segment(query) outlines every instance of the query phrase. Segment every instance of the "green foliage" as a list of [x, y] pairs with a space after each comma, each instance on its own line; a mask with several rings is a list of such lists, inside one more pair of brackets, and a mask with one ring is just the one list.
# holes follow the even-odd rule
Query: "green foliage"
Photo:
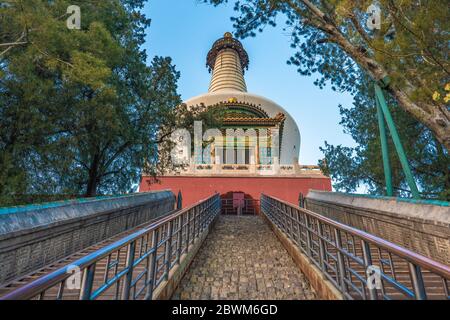
[[[257, 31], [262, 33], [266, 25], [273, 26], [285, 21], [285, 29], [292, 37], [291, 47], [297, 50], [288, 63], [296, 66], [302, 75], [321, 75], [316, 82], [321, 88], [329, 82], [335, 90], [346, 90], [354, 93], [355, 83], [359, 81], [361, 71], [374, 76], [374, 70], [379, 66], [385, 69], [392, 81], [401, 88], [410, 87], [408, 91], [414, 102], [432, 103], [432, 96], [435, 89], [444, 93], [444, 86], [448, 82], [450, 73], [448, 57], [449, 51], [448, 43], [449, 39], [448, 31], [450, 26], [449, 12], [442, 1], [436, 0], [419, 1], [413, 0], [399, 2], [388, 0], [377, 1], [369, 0], [350, 1], [346, 0], [308, 1], [276, 0], [246, 0], [234, 2], [238, 16], [232, 18], [236, 31], [236, 36], [243, 38], [256, 35]], [[366, 10], [372, 3], [378, 3], [381, 9], [382, 17], [381, 30], [369, 31], [365, 24], [368, 17]], [[359, 62], [360, 57], [368, 58], [376, 62], [377, 66], [366, 66]], [[228, 2], [228, 0], [202, 0], [215, 5]], [[351, 49], [359, 50], [359, 58]], [[347, 42], [339, 41], [344, 38]]]
[[[138, 182], [143, 168], [155, 159], [158, 146], [157, 131], [171, 116], [174, 107], [180, 103], [176, 82], [179, 76], [169, 58], [156, 57], [146, 66], [147, 53], [139, 48], [144, 42], [145, 30], [151, 22], [138, 12], [145, 0], [73, 1], [58, 0], [54, 1], [31, 0], [26, 1], [6, 1], [6, 5], [0, 5], [0, 43], [24, 42], [9, 47], [7, 52], [2, 51], [6, 46], [0, 47], [0, 150], [0, 198], [19, 193], [94, 195], [98, 193], [118, 193], [132, 191]], [[69, 5], [81, 6], [82, 20], [81, 30], [69, 30], [66, 26], [66, 10]]]
[[[380, 137], [376, 110], [373, 106], [376, 102], [364, 94], [356, 94], [353, 106], [349, 108], [340, 107], [342, 118], [341, 123], [346, 133], [350, 134], [357, 144], [356, 148], [344, 147], [340, 145], [334, 146], [327, 143], [321, 150], [325, 155], [325, 160], [320, 163], [325, 172], [332, 176], [335, 188], [340, 191], [353, 192], [361, 185], [368, 187], [368, 192], [372, 194], [383, 195], [385, 186]], [[450, 158], [448, 153], [434, 137], [430, 130], [420, 123], [412, 118], [401, 109], [392, 100], [389, 101], [391, 112], [401, 139], [414, 176], [424, 198], [434, 198], [450, 201]], [[393, 183], [396, 195], [410, 197], [409, 188], [393, 144], [392, 140], [388, 137]], [[371, 90], [367, 88], [369, 92], [373, 94]]]
[[[438, 0], [378, 1], [382, 13], [381, 30], [369, 30], [366, 26], [368, 15], [365, 10], [376, 1], [370, 0], [353, 1], [347, 0], [234, 0], [237, 16], [232, 18], [236, 30], [235, 35], [242, 38], [253, 36], [270, 26], [285, 22], [285, 31], [291, 35], [291, 47], [296, 51], [287, 63], [293, 65], [303, 76], [316, 76], [315, 84], [321, 88], [330, 85], [333, 90], [350, 92], [355, 96], [354, 107], [341, 108], [342, 124], [359, 146], [355, 148], [325, 144], [324, 151], [326, 158], [321, 164], [322, 168], [333, 177], [337, 190], [355, 191], [360, 184], [367, 184], [371, 193], [383, 194], [384, 179], [376, 112], [371, 83], [388, 77], [392, 80], [386, 89], [394, 118], [420, 188], [425, 196], [448, 199], [450, 192], [449, 169], [450, 131], [450, 115], [446, 97], [450, 77], [449, 58], [449, 12], [443, 2]], [[393, 169], [393, 181], [399, 194], [408, 195], [407, 186], [394, 148], [390, 140], [391, 162]], [[213, 5], [230, 2], [226, 0], [202, 0]]]

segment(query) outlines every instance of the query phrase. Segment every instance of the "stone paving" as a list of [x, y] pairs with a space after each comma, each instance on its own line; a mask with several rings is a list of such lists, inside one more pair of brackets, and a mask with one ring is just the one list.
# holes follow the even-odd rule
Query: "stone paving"
[[260, 299], [277, 300], [285, 299], [304, 300], [316, 299], [316, 295], [305, 277], [265, 222], [258, 216], [220, 216], [194, 260], [190, 268], [174, 294], [173, 299], [192, 300], [239, 300], [243, 299], [256, 300]]

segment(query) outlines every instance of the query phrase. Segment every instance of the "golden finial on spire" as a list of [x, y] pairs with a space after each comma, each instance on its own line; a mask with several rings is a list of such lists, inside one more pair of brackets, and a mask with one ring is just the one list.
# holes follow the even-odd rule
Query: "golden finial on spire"
[[232, 38], [233, 37], [232, 34], [233, 33], [227, 32], [224, 34], [224, 38]]

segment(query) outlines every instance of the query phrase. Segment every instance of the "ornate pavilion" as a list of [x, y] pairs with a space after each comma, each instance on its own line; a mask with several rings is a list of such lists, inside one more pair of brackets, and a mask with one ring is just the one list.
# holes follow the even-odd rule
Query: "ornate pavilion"
[[[183, 102], [189, 107], [204, 105], [210, 108], [222, 108], [224, 115], [222, 128], [206, 131], [201, 139], [213, 142], [208, 145], [206, 152], [194, 152], [194, 156], [189, 155], [187, 168], [174, 172], [170, 172], [159, 178], [160, 183], [152, 183], [153, 179], [143, 175], [139, 191], [170, 189], [175, 193], [181, 190], [185, 206], [195, 202], [214, 191], [227, 195], [241, 192], [247, 198], [258, 200], [261, 193], [268, 192], [290, 202], [298, 202], [299, 193], [306, 194], [310, 189], [323, 190], [331, 190], [331, 180], [323, 174], [317, 166], [299, 165], [299, 155], [301, 143], [300, 132], [295, 120], [280, 106], [267, 98], [247, 92], [247, 87], [244, 75], [249, 66], [249, 57], [240, 41], [227, 32], [224, 36], [215, 42], [208, 54], [206, 65], [212, 76], [208, 92]], [[186, 152], [180, 149], [180, 158], [186, 157]]]

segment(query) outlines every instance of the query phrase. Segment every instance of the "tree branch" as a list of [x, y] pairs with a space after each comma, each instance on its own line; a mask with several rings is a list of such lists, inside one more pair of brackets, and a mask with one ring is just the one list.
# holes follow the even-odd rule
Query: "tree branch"
[[0, 57], [1, 57], [11, 50], [13, 48], [18, 45], [28, 44], [28, 41], [20, 41], [26, 36], [26, 32], [24, 31], [23, 30], [22, 34], [15, 42], [11, 43], [6, 43], [0, 44], [0, 47], [5, 46], [9, 46], [4, 51], [0, 52]]

